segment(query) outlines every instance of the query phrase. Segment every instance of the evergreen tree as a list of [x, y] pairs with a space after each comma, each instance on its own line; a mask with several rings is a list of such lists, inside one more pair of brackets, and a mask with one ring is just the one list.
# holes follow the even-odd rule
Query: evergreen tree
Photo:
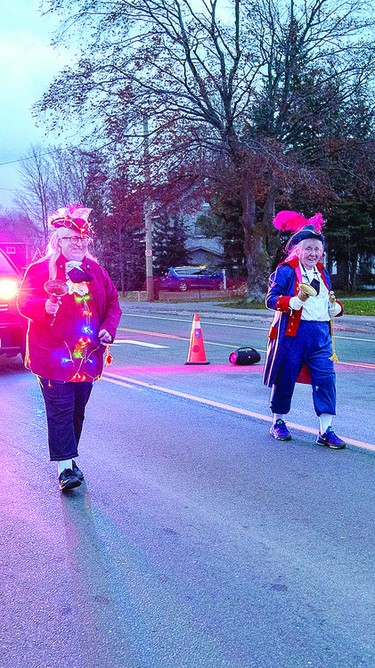
[[167, 271], [169, 267], [179, 266], [187, 264], [187, 253], [185, 247], [186, 235], [183, 222], [183, 217], [177, 214], [170, 216], [162, 214], [155, 217], [153, 223], [153, 246], [154, 268], [156, 274], [160, 276]]
[[[107, 0], [46, 0], [47, 11], [64, 14], [59, 38], [68, 42], [75, 30], [84, 34], [77, 60], [58, 75], [36, 108], [37, 112], [48, 112], [53, 123], [70, 124], [73, 115], [80, 120], [87, 138], [107, 144], [109, 153], [124, 157], [135, 174], [144, 160], [142, 122], [146, 117], [149, 129], [149, 185], [172, 182], [171, 176], [199, 163], [200, 156], [206, 151], [217, 170], [195, 171], [193, 179], [216, 181], [216, 192], [224, 184], [224, 201], [231, 185], [233, 201], [238, 201], [248, 279], [249, 299], [263, 299], [269, 267], [272, 221], [276, 205], [289, 205], [299, 195], [329, 207], [336, 194], [324, 140], [326, 128], [334, 126], [334, 117], [355, 91], [364, 90], [366, 81], [373, 82], [374, 67], [372, 33], [374, 22], [373, 7], [358, 0], [237, 0], [233, 3], [199, 0]], [[219, 11], [225, 4], [225, 17]]]

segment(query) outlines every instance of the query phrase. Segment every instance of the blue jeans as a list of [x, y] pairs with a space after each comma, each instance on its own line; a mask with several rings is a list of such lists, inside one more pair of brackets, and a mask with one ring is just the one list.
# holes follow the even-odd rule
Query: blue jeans
[[93, 387], [93, 382], [64, 382], [46, 379], [38, 377], [45, 404], [48, 430], [48, 442], [51, 461], [58, 461], [78, 457], [78, 445], [82, 430], [85, 414], [85, 408]]

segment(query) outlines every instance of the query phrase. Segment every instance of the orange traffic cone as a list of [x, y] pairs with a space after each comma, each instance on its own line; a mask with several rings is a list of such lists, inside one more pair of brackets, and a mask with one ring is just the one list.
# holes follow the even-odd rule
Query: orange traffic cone
[[191, 332], [188, 356], [187, 360], [184, 364], [209, 364], [206, 358], [201, 327], [199, 315], [198, 314], [194, 314]]

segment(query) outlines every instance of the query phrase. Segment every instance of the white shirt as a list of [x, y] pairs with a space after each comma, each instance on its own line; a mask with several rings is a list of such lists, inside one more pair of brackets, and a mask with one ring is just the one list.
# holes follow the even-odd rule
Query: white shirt
[[329, 301], [329, 292], [320, 275], [315, 266], [313, 269], [307, 269], [300, 264], [300, 266], [302, 277], [302, 281], [310, 284], [314, 279], [318, 280], [320, 285], [319, 294], [314, 297], [309, 297], [303, 306], [301, 319], [311, 321], [323, 321], [321, 322], [330, 321], [328, 309]]

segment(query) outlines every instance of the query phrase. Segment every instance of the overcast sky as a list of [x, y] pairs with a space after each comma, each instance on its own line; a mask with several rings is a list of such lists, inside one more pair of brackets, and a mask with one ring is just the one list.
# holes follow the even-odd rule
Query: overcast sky
[[54, 76], [68, 60], [68, 54], [62, 50], [59, 54], [49, 46], [56, 20], [43, 18], [38, 11], [39, 0], [0, 0], [0, 164], [0, 206], [8, 208], [12, 206], [13, 189], [17, 188], [19, 184], [16, 160], [27, 153], [31, 144], [44, 143], [57, 144], [56, 139], [45, 137], [45, 129], [36, 127], [35, 122], [31, 114], [31, 107], [41, 96]]

